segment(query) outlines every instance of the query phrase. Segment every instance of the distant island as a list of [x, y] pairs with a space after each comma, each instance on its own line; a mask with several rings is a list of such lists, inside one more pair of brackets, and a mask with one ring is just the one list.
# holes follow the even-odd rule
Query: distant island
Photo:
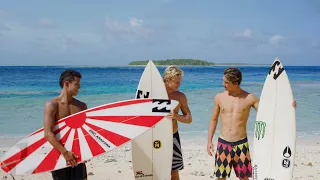
[[[203, 60], [193, 59], [168, 59], [166, 60], [152, 60], [155, 65], [177, 65], [194, 66], [214, 66], [215, 64], [216, 63], [208, 62]], [[148, 61], [149, 60], [144, 60], [146, 61], [133, 61], [128, 64], [134, 66], [147, 65]]]

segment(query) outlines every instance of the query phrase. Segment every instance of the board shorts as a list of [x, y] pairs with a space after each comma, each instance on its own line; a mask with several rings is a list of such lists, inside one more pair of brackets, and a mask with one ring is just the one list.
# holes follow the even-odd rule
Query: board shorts
[[178, 131], [174, 134], [173, 135], [173, 152], [172, 167], [172, 171], [181, 170], [184, 168], [181, 147], [180, 139]]
[[229, 142], [225, 140], [224, 140], [219, 137], [218, 139], [218, 143], [216, 152], [215, 157], [215, 176], [218, 178], [230, 178], [230, 176], [232, 168], [234, 169], [235, 173], [238, 178], [247, 178], [252, 177], [252, 167], [250, 155], [248, 142], [247, 137], [238, 141], [234, 142]]
[[81, 163], [76, 166], [72, 168], [73, 167], [69, 167], [57, 170], [51, 172], [53, 180], [87, 180], [87, 174], [86, 165], [83, 163]]

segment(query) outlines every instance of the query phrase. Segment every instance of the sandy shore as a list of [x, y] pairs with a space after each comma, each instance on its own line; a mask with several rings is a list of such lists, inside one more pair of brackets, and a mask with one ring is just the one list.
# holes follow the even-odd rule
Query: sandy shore
[[[206, 145], [207, 140], [205, 136], [201, 137], [189, 137], [184, 135], [180, 135], [181, 137], [185, 167], [184, 170], [180, 171], [180, 179], [185, 180], [193, 180], [216, 179], [213, 177], [214, 161], [214, 157], [207, 156]], [[111, 180], [115, 179], [127, 180], [134, 179], [133, 177], [131, 159], [130, 142], [122, 147], [104, 155], [95, 158], [88, 162], [87, 161], [88, 175], [88, 179], [97, 180]], [[320, 180], [320, 137], [299, 137], [297, 140], [297, 144], [296, 157], [293, 178], [295, 180]], [[41, 179], [48, 180], [52, 179], [50, 173], [42, 173], [44, 174], [20, 176], [15, 177], [16, 180], [39, 180]], [[0, 170], [0, 180], [11, 179], [12, 178]], [[230, 180], [236, 180], [235, 174], [233, 171]], [[0, 150], [0, 156], [7, 149], [2, 147]], [[252, 145], [252, 138], [249, 136], [249, 145]], [[254, 154], [254, 149], [251, 147], [250, 152]], [[216, 146], [216, 138], [214, 142]]]

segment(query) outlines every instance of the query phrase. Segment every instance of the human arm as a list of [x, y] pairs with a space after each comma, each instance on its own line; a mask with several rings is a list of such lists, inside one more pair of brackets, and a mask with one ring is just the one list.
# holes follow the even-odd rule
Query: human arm
[[[253, 103], [252, 107], [257, 111], [258, 111], [259, 104], [259, 100], [255, 95], [251, 94], [252, 101]], [[292, 104], [293, 107], [296, 108], [296, 100], [294, 100]]]
[[49, 102], [46, 103], [44, 109], [44, 136], [49, 143], [58, 151], [63, 155], [67, 162], [74, 166], [76, 165], [76, 160], [74, 160], [78, 157], [71, 152], [70, 152], [57, 140], [55, 135], [53, 131], [54, 129], [55, 119], [55, 115], [57, 111], [57, 105], [54, 103], [49, 101]]
[[259, 100], [254, 94], [250, 94], [251, 98], [252, 102], [251, 100], [252, 104], [252, 106], [257, 112], [258, 110], [259, 104]]
[[212, 156], [213, 150], [213, 146], [212, 139], [215, 132], [218, 121], [220, 111], [219, 100], [219, 95], [216, 95], [214, 99], [214, 106], [212, 110], [212, 113], [209, 126], [208, 129], [208, 136], [207, 151], [210, 156]]
[[181, 110], [183, 114], [184, 115], [180, 115], [176, 113], [174, 112], [176, 111], [172, 111], [168, 116], [168, 117], [176, 120], [183, 123], [190, 124], [192, 121], [192, 117], [190, 109], [188, 105], [188, 102], [186, 97], [183, 93], [180, 98]]

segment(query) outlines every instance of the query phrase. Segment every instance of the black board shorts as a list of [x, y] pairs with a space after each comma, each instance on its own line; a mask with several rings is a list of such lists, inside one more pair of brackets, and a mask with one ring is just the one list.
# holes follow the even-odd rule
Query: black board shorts
[[183, 158], [182, 153], [180, 139], [178, 131], [174, 134], [173, 135], [173, 156], [172, 167], [172, 171], [181, 170], [184, 168], [183, 162]]
[[83, 163], [81, 163], [76, 166], [72, 168], [73, 167], [69, 167], [57, 170], [51, 172], [53, 180], [87, 180], [87, 174], [86, 165]]

